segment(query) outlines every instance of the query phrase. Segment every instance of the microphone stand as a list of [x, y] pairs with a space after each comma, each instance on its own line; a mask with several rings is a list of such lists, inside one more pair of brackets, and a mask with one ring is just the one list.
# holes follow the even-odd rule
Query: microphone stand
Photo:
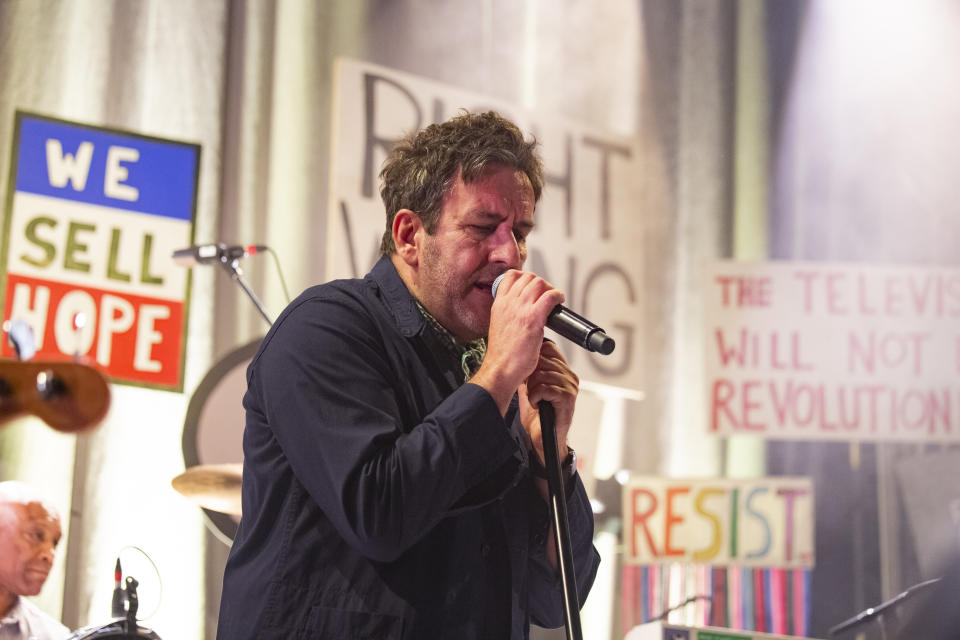
[[220, 263], [230, 276], [241, 288], [245, 292], [261, 315], [266, 321], [268, 326], [272, 326], [273, 322], [262, 303], [253, 291], [244, 277], [242, 271], [239, 266], [239, 258], [230, 259], [224, 256]]
[[138, 625], [136, 616], [138, 611], [139, 604], [137, 592], [138, 582], [135, 578], [129, 575], [126, 579], [126, 595], [128, 603], [125, 620], [123, 623], [124, 633], [124, 638], [136, 639], [138, 631]]
[[840, 623], [829, 629], [828, 636], [832, 638], [839, 634], [876, 618], [878, 622], [882, 640], [887, 640], [887, 635], [885, 614], [899, 604], [913, 597], [918, 593], [939, 582], [942, 578], [935, 578], [915, 585], [902, 592], [889, 600], [874, 607], [869, 608], [853, 617]]
[[559, 458], [558, 442], [555, 427], [555, 413], [553, 404], [542, 400], [539, 404], [540, 422], [550, 500], [550, 508], [554, 526], [555, 539], [563, 587], [564, 611], [567, 624], [567, 640], [583, 640], [579, 611], [579, 603], [573, 558], [570, 544], [569, 521], [566, 506], [566, 497]]

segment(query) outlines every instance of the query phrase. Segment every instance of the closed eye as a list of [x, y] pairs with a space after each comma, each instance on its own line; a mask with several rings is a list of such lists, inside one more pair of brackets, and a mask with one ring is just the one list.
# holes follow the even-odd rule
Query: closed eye
[[[43, 528], [34, 528], [27, 532], [28, 537], [35, 543], [44, 543], [49, 540], [47, 533]], [[56, 548], [60, 541], [60, 537], [56, 537], [51, 540], [53, 548]]]
[[474, 231], [480, 235], [487, 236], [492, 235], [496, 230], [498, 226], [492, 225], [470, 225], [470, 229]]

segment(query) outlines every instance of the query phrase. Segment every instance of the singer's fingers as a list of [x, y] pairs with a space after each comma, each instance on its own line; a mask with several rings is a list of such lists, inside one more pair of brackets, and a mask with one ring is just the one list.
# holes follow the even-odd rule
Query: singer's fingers
[[555, 376], [568, 377], [576, 383], [579, 383], [579, 378], [566, 361], [559, 358], [541, 356], [534, 371], [530, 377], [537, 376], [538, 378], [544, 376]]
[[491, 310], [486, 353], [482, 367], [473, 380], [488, 389], [495, 388], [498, 403], [502, 403], [505, 396], [502, 391], [510, 386], [510, 395], [536, 368], [540, 360], [543, 332], [550, 312], [564, 295], [542, 278], [533, 273], [516, 270], [507, 270], [499, 283]]
[[545, 339], [541, 347], [540, 356], [538, 361], [537, 370], [546, 371], [554, 371], [567, 372], [578, 380], [576, 375], [556, 345], [551, 341]]
[[495, 278], [492, 287], [492, 294], [495, 299], [499, 297], [501, 293], [509, 290], [511, 285], [522, 272], [522, 271], [515, 269], [508, 269]]
[[534, 274], [529, 272], [521, 272], [510, 285], [510, 289], [506, 292], [508, 296], [522, 304], [527, 305], [533, 305], [544, 292], [549, 289], [549, 285], [543, 280]]
[[527, 272], [515, 269], [509, 269], [498, 276], [494, 283], [495, 287], [494, 295], [495, 299], [500, 299], [509, 297], [512, 289], [517, 285], [519, 281], [532, 275]]
[[527, 387], [528, 403], [535, 408], [540, 402], [545, 401], [554, 404], [555, 408], [559, 411], [561, 406], [565, 406], [564, 403], [575, 401], [578, 388], [567, 385], [536, 385]]
[[566, 360], [556, 343], [548, 338], [544, 338], [540, 351], [540, 356], [542, 360], [563, 365], [567, 364]]
[[[568, 380], [556, 380], [548, 381], [542, 380], [538, 381], [530, 380], [527, 387], [528, 396], [532, 405], [543, 399], [555, 400], [563, 396], [568, 396], [575, 397], [578, 393], [579, 389], [578, 385]], [[549, 398], [545, 398], [545, 394], [550, 394]]]
[[577, 376], [571, 372], [555, 371], [536, 371], [527, 378], [527, 387], [534, 392], [541, 387], [554, 387], [560, 389], [565, 389], [568, 393], [576, 394], [579, 389], [579, 380]]
[[[541, 357], [538, 366], [526, 381], [531, 404], [535, 404], [542, 399], [555, 400], [560, 399], [553, 391], [562, 396], [575, 397], [579, 391], [579, 378], [563, 359]], [[543, 393], [550, 393], [550, 398], [545, 397]]]
[[[495, 298], [507, 297], [515, 299], [526, 304], [551, 304], [548, 311], [565, 300], [564, 294], [547, 281], [534, 273], [516, 270], [508, 270], [501, 275], [497, 284]], [[546, 295], [547, 300], [543, 301]]]

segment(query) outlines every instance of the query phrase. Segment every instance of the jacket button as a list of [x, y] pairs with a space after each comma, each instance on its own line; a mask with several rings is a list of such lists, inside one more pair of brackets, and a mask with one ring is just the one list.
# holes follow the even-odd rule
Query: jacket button
[[482, 558], [486, 558], [490, 555], [491, 549], [491, 548], [489, 544], [483, 543], [480, 550]]

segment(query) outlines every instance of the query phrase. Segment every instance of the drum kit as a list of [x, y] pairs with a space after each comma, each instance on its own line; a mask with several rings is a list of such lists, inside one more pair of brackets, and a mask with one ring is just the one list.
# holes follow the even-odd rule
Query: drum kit
[[90, 640], [95, 639], [112, 640], [162, 640], [153, 630], [139, 625], [136, 617], [139, 607], [139, 601], [137, 593], [138, 581], [131, 576], [126, 577], [125, 588], [121, 586], [121, 565], [118, 557], [115, 571], [116, 587], [113, 594], [112, 609], [113, 620], [107, 624], [83, 627], [73, 632], [66, 640]]
[[128, 604], [126, 615], [115, 619], [107, 624], [83, 627], [73, 632], [66, 640], [163, 640], [152, 629], [139, 625], [136, 619], [137, 608], [136, 591], [136, 579], [127, 577], [127, 594], [130, 598]]
[[66, 638], [66, 640], [163, 640], [153, 630], [138, 625], [132, 633], [127, 632], [126, 620], [119, 620], [100, 626], [82, 627]]
[[[92, 366], [77, 361], [19, 361], [0, 361], [0, 426], [13, 419], [25, 415], [33, 415], [41, 419], [53, 429], [63, 433], [82, 433], [95, 427], [106, 415], [110, 402], [109, 388], [103, 375]], [[127, 576], [125, 589], [118, 589], [113, 599], [120, 606], [114, 610], [114, 620], [106, 624], [81, 628], [73, 632], [66, 640], [122, 640], [127, 639], [162, 640], [152, 629], [138, 625], [136, 617], [138, 606], [136, 579]]]
[[[198, 506], [213, 511], [233, 516], [240, 516], [242, 463], [232, 464], [195, 465], [174, 478], [171, 483], [175, 490]], [[126, 577], [126, 588], [120, 588], [118, 575], [118, 586], [114, 593], [114, 620], [106, 624], [84, 627], [73, 632], [66, 640], [163, 640], [153, 630], [138, 624], [136, 617], [138, 608], [137, 581], [132, 577]]]
[[[106, 378], [94, 367], [79, 361], [31, 361], [30, 336], [25, 332], [18, 334], [21, 328], [17, 323], [6, 322], [3, 327], [16, 351], [19, 360], [0, 360], [0, 427], [19, 416], [32, 415], [39, 418], [56, 431], [77, 434], [90, 430], [103, 420], [110, 406], [110, 391]], [[234, 516], [240, 516], [240, 489], [242, 464], [195, 465], [173, 479], [172, 485], [175, 490], [199, 506], [217, 512]], [[114, 595], [113, 620], [105, 624], [83, 627], [73, 632], [66, 640], [162, 640], [153, 630], [138, 624], [136, 616], [138, 611], [137, 580], [129, 575], [126, 579], [125, 588], [120, 586], [119, 571]]]

